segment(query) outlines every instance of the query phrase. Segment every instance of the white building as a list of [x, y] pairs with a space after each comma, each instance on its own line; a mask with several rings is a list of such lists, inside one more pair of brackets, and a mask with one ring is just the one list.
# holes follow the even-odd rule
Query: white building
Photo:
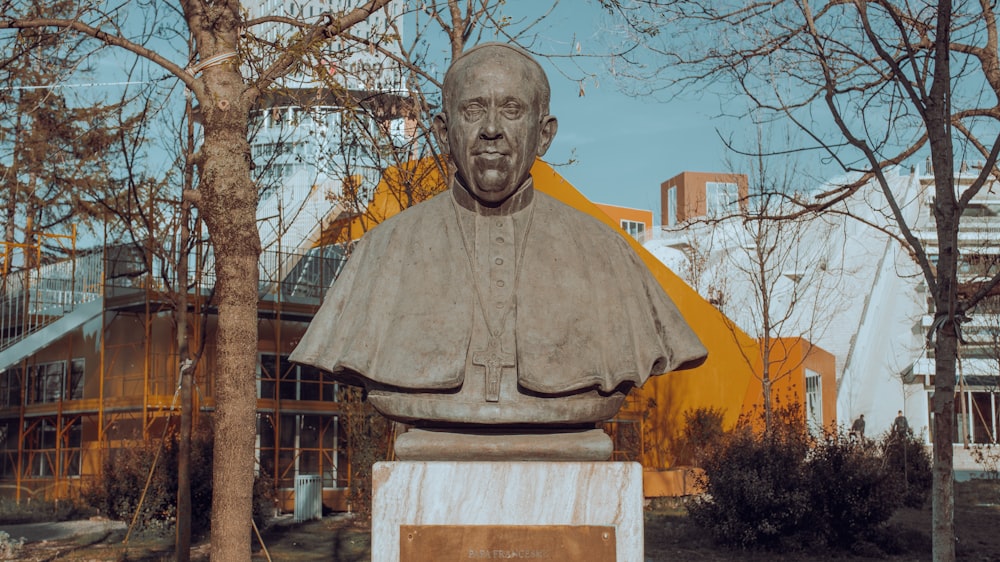
[[[767, 294], [771, 319], [775, 319], [772, 335], [805, 337], [837, 356], [838, 420], [843, 426], [864, 413], [869, 437], [887, 430], [900, 409], [904, 412], [912, 428], [929, 440], [930, 417], [929, 400], [933, 392], [933, 350], [927, 348], [927, 336], [933, 318], [925, 282], [916, 264], [897, 238], [899, 230], [879, 186], [871, 181], [832, 214], [803, 218], [801, 222], [762, 230], [739, 217], [705, 222], [706, 208], [674, 226], [666, 226], [645, 246], [754, 337], [762, 336], [762, 295]], [[991, 313], [973, 315], [962, 331], [968, 344], [961, 346], [956, 408], [956, 468], [976, 469], [961, 451], [964, 434], [973, 443], [995, 442], [1000, 419], [1000, 313], [1000, 306], [993, 306]], [[995, 272], [1000, 265], [1000, 185], [982, 190], [962, 219], [962, 283]], [[933, 194], [933, 176], [912, 171], [892, 170], [887, 178], [909, 226], [924, 243], [933, 261], [936, 250], [936, 233], [930, 205]], [[705, 185], [678, 186], [670, 184], [675, 200], [679, 190], [685, 199], [708, 198]], [[698, 208], [698, 204], [671, 201], [672, 208]], [[773, 253], [757, 253], [756, 239], [763, 239], [762, 249]]]
[[[400, 44], [402, 1], [395, 1], [350, 29], [352, 34], [380, 47], [365, 48], [343, 41], [333, 43], [326, 51], [304, 54], [302, 69], [284, 78], [264, 96], [253, 115], [251, 149], [261, 193], [258, 216], [264, 250], [288, 251], [304, 240], [308, 248], [316, 240], [306, 239], [330, 215], [331, 203], [346, 212], [361, 210], [380, 179], [381, 169], [399, 162], [387, 161], [387, 154], [396, 153], [409, 142], [403, 113], [405, 98], [404, 71], [384, 51], [401, 58]], [[344, 0], [258, 0], [245, 3], [249, 20], [264, 16], [285, 16], [311, 23], [350, 10], [357, 3]], [[297, 30], [287, 25], [275, 23], [252, 27], [255, 38], [264, 42], [284, 44]], [[265, 60], [254, 63], [262, 68], [269, 62]]]

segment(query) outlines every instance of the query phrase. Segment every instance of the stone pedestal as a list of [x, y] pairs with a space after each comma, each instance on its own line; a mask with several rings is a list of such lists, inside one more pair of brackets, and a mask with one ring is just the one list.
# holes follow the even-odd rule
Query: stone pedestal
[[[405, 562], [523, 558], [554, 561], [579, 561], [579, 548], [612, 548], [614, 561], [625, 562], [643, 561], [643, 512], [642, 467], [637, 463], [603, 462], [530, 462], [404, 461], [377, 463], [373, 470], [372, 562]], [[411, 560], [401, 559], [401, 537], [408, 541], [403, 554], [420, 553]]]

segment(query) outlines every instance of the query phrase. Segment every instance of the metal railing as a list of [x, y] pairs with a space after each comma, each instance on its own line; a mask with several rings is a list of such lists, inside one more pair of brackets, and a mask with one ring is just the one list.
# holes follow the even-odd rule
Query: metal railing
[[[80, 305], [102, 298], [129, 297], [143, 298], [178, 290], [176, 268], [157, 256], [150, 257], [139, 247], [132, 245], [117, 245], [62, 261], [12, 273], [0, 278], [0, 351], [7, 348], [71, 312]], [[319, 305], [327, 289], [339, 273], [345, 260], [343, 253], [339, 247], [328, 246], [301, 253], [266, 251], [260, 256], [259, 295], [260, 300], [292, 302], [313, 305]], [[206, 259], [190, 258], [188, 290], [207, 296], [215, 285], [214, 262], [210, 253]]]
[[100, 274], [101, 253], [96, 253], [11, 273], [0, 279], [0, 349], [8, 347], [57, 320], [81, 304], [93, 301], [101, 297], [102, 286]]

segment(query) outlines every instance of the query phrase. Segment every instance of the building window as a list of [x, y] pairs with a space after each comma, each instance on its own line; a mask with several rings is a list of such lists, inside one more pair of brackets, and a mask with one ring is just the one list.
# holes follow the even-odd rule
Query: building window
[[730, 182], [706, 182], [706, 214], [711, 217], [718, 217], [737, 212], [738, 208], [738, 184]]
[[309, 400], [333, 402], [337, 400], [338, 384], [332, 380], [317, 368], [288, 362], [288, 355], [281, 355], [279, 364], [278, 356], [271, 354], [261, 354], [258, 366], [258, 398], [264, 399], [299, 400]]
[[[84, 359], [75, 359], [70, 363], [71, 367], [67, 377], [65, 361], [38, 364], [29, 366], [26, 387], [25, 404], [50, 403], [57, 402], [64, 399], [83, 399], [85, 364]], [[11, 392], [15, 389], [8, 383], [8, 399], [14, 398]]]
[[955, 414], [953, 439], [954, 443], [964, 443], [967, 437], [970, 443], [983, 444], [997, 443], [998, 408], [1000, 399], [1000, 394], [991, 389], [970, 391], [956, 393], [954, 410]]
[[27, 478], [45, 478], [79, 476], [81, 472], [82, 424], [79, 418], [68, 423], [61, 432], [57, 429], [56, 421], [48, 418], [25, 420], [22, 464]]
[[16, 477], [17, 473], [17, 464], [19, 432], [18, 428], [19, 424], [18, 420], [5, 420], [0, 423], [0, 478], [5, 479], [12, 479]]
[[667, 192], [667, 204], [668, 210], [666, 220], [668, 226], [675, 226], [677, 223], [678, 214], [677, 191], [677, 187], [675, 186], [669, 188]]
[[620, 221], [620, 225], [623, 230], [639, 242], [643, 242], [645, 231], [645, 224], [642, 222], [622, 219]]
[[323, 488], [342, 488], [347, 486], [346, 440], [341, 417], [336, 415], [312, 414], [281, 414], [270, 413], [258, 415], [258, 459], [261, 472], [271, 477], [276, 476], [279, 488], [293, 488], [296, 475], [321, 475]]
[[13, 368], [0, 372], [0, 407], [15, 407], [20, 405], [21, 401], [21, 372], [19, 368]]
[[822, 395], [822, 380], [820, 374], [810, 369], [806, 369], [805, 383], [806, 387], [805, 399], [806, 403], [806, 418], [809, 429], [812, 434], [818, 436], [822, 434], [823, 428]]
[[[332, 414], [310, 414], [274, 412], [259, 414], [257, 427], [259, 469], [266, 475], [277, 478], [279, 488], [293, 488], [296, 475], [322, 475], [323, 487], [330, 488], [347, 486], [347, 471], [339, 468], [347, 466], [345, 437], [341, 416]], [[287, 355], [261, 353], [258, 368], [258, 397], [264, 399], [291, 401], [311, 400], [332, 402], [338, 399], [339, 386], [323, 372], [312, 367], [290, 363]]]

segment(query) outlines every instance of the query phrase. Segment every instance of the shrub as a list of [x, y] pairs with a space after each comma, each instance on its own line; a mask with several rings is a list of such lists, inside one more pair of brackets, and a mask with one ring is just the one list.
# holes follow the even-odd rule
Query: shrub
[[[101, 478], [83, 493], [84, 500], [109, 518], [130, 523], [135, 516], [137, 528], [141, 530], [161, 526], [174, 517], [174, 500], [170, 491], [176, 492], [175, 470], [163, 468], [169, 466], [175, 442], [169, 438], [163, 444], [164, 449], [157, 461], [157, 470], [153, 472], [147, 489], [146, 482], [155, 458], [159, 444], [152, 441], [141, 442], [134, 446], [110, 450], [104, 460]], [[141, 511], [136, 515], [141, 498], [142, 502]]]
[[929, 496], [932, 484], [932, 467], [931, 458], [922, 436], [916, 437], [910, 428], [903, 434], [893, 432], [881, 437], [878, 444], [891, 478], [895, 481], [898, 491], [902, 496], [902, 504], [907, 507], [920, 508], [925, 504]]
[[[124, 521], [130, 524], [142, 498], [142, 506], [136, 521], [136, 529], [140, 531], [166, 530], [172, 527], [176, 517], [177, 471], [177, 436], [172, 434], [165, 439], [145, 497], [141, 497], [159, 444], [151, 439], [136, 446], [113, 450], [105, 459], [102, 476], [93, 486], [84, 491], [83, 499], [109, 518]], [[206, 531], [210, 528], [213, 478], [213, 435], [210, 427], [203, 427], [192, 436], [190, 469], [191, 495], [191, 517], [192, 529]], [[255, 478], [253, 518], [258, 527], [263, 526], [270, 514], [269, 508], [273, 505], [273, 486], [266, 474]]]
[[805, 466], [810, 499], [809, 523], [814, 533], [828, 546], [851, 548], [860, 540], [870, 538], [873, 530], [879, 529], [902, 503], [899, 486], [880, 454], [880, 447], [853, 444], [843, 435], [834, 434], [821, 442], [811, 451]]
[[689, 504], [689, 513], [695, 523], [708, 530], [718, 542], [744, 548], [772, 548], [813, 544], [854, 550], [875, 549], [881, 532], [894, 511], [906, 502], [924, 501], [929, 485], [930, 465], [925, 448], [914, 437], [886, 435], [874, 442], [859, 444], [850, 442], [842, 432], [833, 432], [817, 443], [809, 434], [794, 408], [776, 409], [770, 431], [760, 433], [744, 420], [736, 430], [723, 439], [712, 455], [705, 456], [702, 466], [705, 472], [702, 484], [707, 493]]
[[0, 498], [0, 524], [20, 524], [41, 522], [64, 521], [73, 519], [84, 518], [94, 515], [94, 510], [83, 505], [77, 500], [50, 500], [34, 498], [23, 499], [19, 502], [12, 498]]
[[348, 500], [352, 510], [362, 522], [369, 522], [371, 518], [372, 492], [372, 467], [374, 463], [388, 458], [392, 445], [392, 426], [390, 421], [377, 412], [371, 404], [364, 398], [362, 389], [355, 387], [343, 387], [341, 399], [346, 425], [351, 476], [348, 491]]
[[740, 428], [730, 436], [714, 455], [704, 459], [705, 480], [701, 483], [706, 491], [705, 495], [689, 504], [689, 514], [697, 524], [707, 529], [718, 542], [741, 547], [775, 547], [782, 543], [783, 539], [798, 533], [809, 508], [809, 496], [803, 469], [806, 441], [790, 439], [790, 435], [770, 434], [765, 436], [756, 434], [747, 428]]
[[984, 478], [988, 480], [995, 481], [1000, 480], [1000, 446], [989, 444], [976, 444], [971, 448], [970, 453], [974, 462], [980, 466]]
[[673, 446], [672, 451], [674, 459], [674, 465], [685, 466], [701, 466], [703, 458], [711, 455], [715, 448], [719, 446], [725, 436], [723, 425], [724, 412], [717, 408], [698, 408], [684, 412], [684, 428]]

